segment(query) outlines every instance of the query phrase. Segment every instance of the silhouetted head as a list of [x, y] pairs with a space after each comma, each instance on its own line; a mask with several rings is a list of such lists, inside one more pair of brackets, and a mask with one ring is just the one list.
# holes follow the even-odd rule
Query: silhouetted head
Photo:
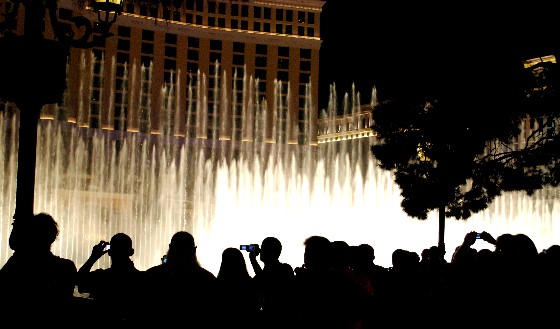
[[402, 249], [396, 249], [392, 254], [392, 265], [394, 270], [398, 272], [409, 272], [417, 270], [420, 261], [420, 257], [417, 253]]
[[351, 265], [353, 269], [360, 270], [366, 269], [374, 264], [373, 262], [375, 258], [375, 254], [374, 249], [371, 245], [367, 244], [361, 244], [357, 246], [350, 246], [351, 261]]
[[538, 250], [535, 245], [532, 239], [528, 236], [521, 233], [514, 236], [515, 246], [518, 256], [521, 261], [534, 261], [538, 256]]
[[282, 246], [281, 241], [274, 237], [266, 237], [262, 242], [260, 247], [261, 251], [260, 252], [260, 259], [263, 263], [272, 262], [278, 261], [282, 250]]
[[[551, 245], [547, 250], [547, 254], [555, 259], [560, 261], [560, 245]], [[559, 264], [560, 266], [560, 263]]]
[[350, 247], [348, 243], [344, 241], [333, 241], [331, 244], [331, 260], [333, 268], [340, 269], [345, 269], [349, 267], [351, 263], [350, 256]]
[[487, 269], [493, 266], [494, 265], [494, 261], [495, 253], [490, 250], [490, 249], [485, 248], [477, 251], [476, 256], [476, 263], [477, 267], [482, 268], [487, 268]]
[[304, 256], [304, 263], [307, 269], [327, 269], [331, 268], [331, 242], [327, 238], [320, 236], [309, 236], [304, 242], [305, 249]]
[[134, 254], [134, 250], [132, 246], [132, 240], [127, 234], [123, 233], [117, 233], [111, 238], [110, 243], [111, 248], [109, 249], [108, 253], [112, 258], [116, 257], [123, 258], [128, 258]]
[[361, 253], [363, 253], [364, 260], [369, 263], [372, 263], [375, 259], [375, 251], [373, 247], [371, 245], [367, 244], [360, 244], [358, 247]]
[[246, 264], [245, 259], [242, 253], [239, 249], [229, 247], [224, 250], [222, 254], [222, 259], [219, 271], [217, 278], [219, 279], [238, 278], [242, 277], [246, 278], [250, 276], [248, 272]]
[[498, 236], [496, 240], [495, 251], [499, 253], [512, 253], [514, 249], [514, 245], [513, 240], [514, 240], [513, 235], [508, 233], [505, 233], [499, 236]]
[[194, 238], [189, 232], [183, 231], [179, 231], [173, 235], [170, 243], [167, 255], [168, 257], [168, 262], [173, 262], [177, 260], [190, 261], [196, 261], [196, 247], [195, 243]]
[[59, 233], [58, 225], [52, 216], [46, 213], [40, 213], [32, 216], [21, 218], [14, 222], [12, 232], [10, 238], [10, 246], [12, 250], [25, 250], [29, 251], [50, 250], [52, 244], [56, 239]]

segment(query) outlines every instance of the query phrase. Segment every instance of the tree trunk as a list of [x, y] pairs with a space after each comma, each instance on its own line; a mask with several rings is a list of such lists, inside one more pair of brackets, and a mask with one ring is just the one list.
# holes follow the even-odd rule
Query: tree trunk
[[445, 206], [440, 206], [438, 210], [439, 226], [439, 235], [438, 246], [443, 256], [444, 255], [445, 255], [445, 226], [445, 218], [446, 220], [445, 213]]

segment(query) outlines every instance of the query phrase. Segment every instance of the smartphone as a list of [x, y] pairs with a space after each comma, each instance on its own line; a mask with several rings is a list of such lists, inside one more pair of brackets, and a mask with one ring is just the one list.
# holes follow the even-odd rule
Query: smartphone
[[479, 233], [476, 234], [476, 239], [481, 239], [481, 234]]
[[162, 259], [161, 259], [163, 264], [167, 263], [167, 259], [168, 261], [167, 256], [168, 255], [163, 255]]
[[106, 243], [104, 249], [104, 251], [108, 251], [110, 248], [110, 244], [108, 243]]
[[247, 245], [240, 245], [240, 250], [244, 250], [250, 252], [255, 250], [257, 245], [255, 244], [251, 244]]

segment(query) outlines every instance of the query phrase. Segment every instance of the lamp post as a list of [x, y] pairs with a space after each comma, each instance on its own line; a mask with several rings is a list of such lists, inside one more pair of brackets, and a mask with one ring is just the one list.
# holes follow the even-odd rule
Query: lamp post
[[[58, 0], [6, 0], [6, 11], [0, 25], [0, 31], [3, 35], [0, 39], [0, 99], [16, 104], [19, 111], [19, 135], [16, 200], [14, 219], [24, 218], [33, 214], [37, 137], [37, 128], [41, 109], [45, 104], [61, 103], [66, 84], [66, 64], [70, 48], [89, 48], [103, 44], [104, 40], [112, 35], [108, 30], [122, 11], [122, 0], [91, 0], [90, 6], [97, 15], [98, 22], [92, 22], [84, 16], [72, 16], [64, 22], [58, 20], [59, 7]], [[45, 37], [45, 24], [48, 15], [54, 38]], [[21, 17], [23, 12], [23, 30], [18, 27], [18, 21]]]

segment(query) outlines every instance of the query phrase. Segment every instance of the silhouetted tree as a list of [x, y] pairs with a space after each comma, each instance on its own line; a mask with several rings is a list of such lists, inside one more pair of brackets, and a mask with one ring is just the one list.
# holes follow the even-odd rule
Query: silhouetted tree
[[463, 66], [462, 62], [466, 57], [455, 58], [462, 64], [439, 66], [434, 69], [423, 85], [419, 80], [416, 90], [403, 90], [393, 99], [382, 102], [373, 108], [373, 128], [377, 136], [377, 143], [370, 148], [381, 168], [392, 171], [401, 190], [403, 210], [412, 217], [425, 219], [431, 210], [440, 210], [440, 217], [454, 217], [458, 219], [467, 219], [473, 214], [485, 209], [503, 191], [523, 190], [530, 194], [548, 184], [558, 186], [560, 174], [556, 165], [559, 161], [560, 139], [557, 128], [559, 104], [557, 63], [540, 60], [530, 65], [518, 58], [510, 57], [487, 66], [475, 56], [470, 56], [470, 64]]

